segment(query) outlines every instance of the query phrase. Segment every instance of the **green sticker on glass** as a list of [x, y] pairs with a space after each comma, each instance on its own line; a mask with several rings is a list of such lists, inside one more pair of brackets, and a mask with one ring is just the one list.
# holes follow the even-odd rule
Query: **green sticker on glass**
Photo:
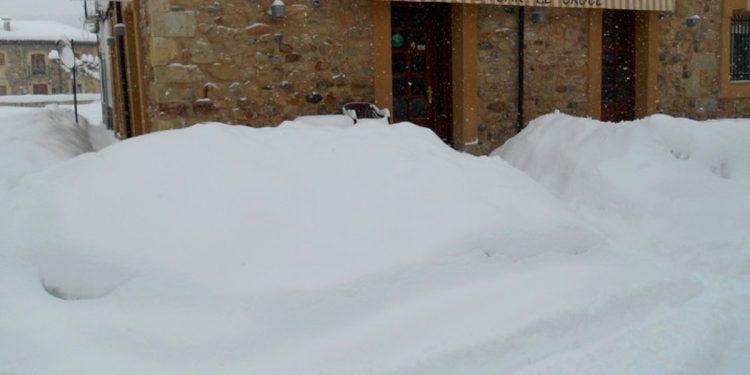
[[403, 47], [405, 42], [404, 38], [401, 34], [397, 33], [392, 36], [392, 47], [397, 48]]

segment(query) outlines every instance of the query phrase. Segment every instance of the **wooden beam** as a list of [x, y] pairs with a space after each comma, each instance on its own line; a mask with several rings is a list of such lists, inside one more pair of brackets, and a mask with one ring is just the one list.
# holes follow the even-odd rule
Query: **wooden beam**
[[588, 115], [594, 119], [601, 119], [602, 111], [602, 22], [603, 10], [589, 10], [589, 16], [588, 59], [589, 63], [588, 86]]
[[659, 25], [656, 12], [636, 12], [636, 39], [635, 86], [635, 118], [642, 118], [657, 113], [658, 92], [657, 87], [658, 51], [658, 29]]
[[374, 55], [374, 80], [375, 102], [378, 107], [393, 110], [392, 74], [391, 30], [391, 6], [390, 2], [373, 2], [374, 24], [374, 39], [373, 43]]
[[452, 41], [453, 49], [452, 62], [453, 92], [453, 139], [454, 147], [463, 150], [467, 149], [467, 143], [475, 143], [478, 139], [479, 108], [478, 85], [478, 27], [477, 23], [478, 13], [478, 6], [467, 4], [452, 4]]

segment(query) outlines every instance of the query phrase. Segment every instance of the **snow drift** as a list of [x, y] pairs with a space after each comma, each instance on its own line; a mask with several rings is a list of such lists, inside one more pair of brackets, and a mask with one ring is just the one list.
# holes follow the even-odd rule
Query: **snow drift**
[[599, 228], [612, 243], [617, 254], [628, 254], [653, 263], [671, 264], [691, 274], [693, 279], [701, 284], [701, 292], [675, 310], [653, 315], [606, 338], [547, 358], [524, 369], [518, 373], [639, 373], [744, 374], [750, 371], [750, 282], [750, 133], [750, 120], [720, 120], [701, 122], [659, 115], [638, 121], [613, 124], [562, 115], [558, 113], [541, 117], [494, 153], [524, 171], [564, 201], [594, 228]]
[[4, 108], [0, 109], [0, 191], [11, 187], [18, 183], [23, 176], [30, 173], [40, 171], [52, 165], [83, 153], [93, 151], [87, 135], [88, 124], [83, 118], [80, 125], [76, 125], [71, 111], [59, 110], [52, 107], [48, 109]]
[[[0, 194], [0, 374], [344, 374], [361, 373], [418, 374], [605, 373], [609, 374], [740, 373], [750, 367], [748, 327], [744, 320], [750, 294], [740, 249], [693, 247], [708, 260], [714, 250], [738, 262], [728, 276], [675, 258], [683, 232], [666, 224], [679, 210], [666, 211], [662, 220], [651, 221], [674, 232], [632, 232], [652, 198], [637, 196], [652, 190], [637, 186], [628, 194], [607, 183], [625, 178], [642, 147], [651, 148], [648, 142], [612, 141], [622, 154], [608, 156], [609, 150], [587, 151], [587, 142], [568, 142], [572, 149], [619, 165], [611, 170], [594, 161], [590, 168], [605, 170], [609, 177], [597, 179], [571, 165], [580, 156], [544, 152], [537, 144], [549, 147], [543, 126], [532, 126], [501, 153], [553, 190], [548, 191], [500, 158], [474, 157], [449, 149], [431, 132], [410, 124], [386, 125], [372, 123], [343, 127], [288, 122], [270, 130], [209, 124], [144, 136], [40, 168], [29, 162], [29, 172]], [[546, 122], [569, 121], [569, 131], [580, 136], [602, 126], [557, 115]], [[729, 178], [713, 175], [721, 182], [743, 184], [743, 169], [732, 158]], [[738, 224], [723, 231], [724, 245], [743, 245]], [[665, 172], [660, 154], [650, 154], [655, 178]], [[573, 172], [580, 181], [568, 181], [551, 163]], [[691, 149], [691, 160], [708, 160], [712, 156]], [[694, 188], [701, 191], [715, 183], [696, 179]], [[617, 198], [620, 209], [609, 215], [608, 200]], [[748, 209], [738, 208], [734, 218], [742, 218]], [[596, 193], [587, 199], [586, 184]]]
[[[391, 126], [374, 123], [345, 129], [288, 122], [272, 130], [209, 124], [136, 138], [78, 157], [29, 176], [7, 194], [0, 219], [3, 252], [1, 293], [13, 301], [0, 320], [0, 349], [1, 370], [48, 373], [57, 356], [71, 358], [70, 373], [180, 372], [211, 373], [261, 372], [272, 373], [382, 370], [414, 365], [428, 357], [515, 331], [525, 323], [485, 327], [506, 309], [502, 303], [485, 304], [485, 298], [515, 298], [517, 289], [543, 275], [537, 270], [504, 276], [498, 271], [516, 262], [540, 256], [564, 258], [587, 252], [600, 242], [599, 237], [581, 225], [547, 192], [499, 159], [478, 158], [453, 151], [429, 131], [407, 123]], [[583, 293], [579, 284], [541, 288], [536, 297], [516, 302], [528, 307], [510, 312], [514, 318], [531, 323], [529, 310], [546, 298]], [[585, 278], [624, 278], [607, 264], [589, 269], [570, 264], [570, 270]], [[387, 344], [400, 334], [405, 342], [397, 356]], [[26, 319], [33, 327], [16, 321], [27, 310], [37, 314]], [[279, 357], [290, 349], [298, 360], [288, 363]], [[25, 352], [47, 360], [27, 362]], [[68, 338], [77, 340], [74, 347], [60, 347]], [[443, 311], [436, 320], [423, 318], [435, 311]], [[568, 273], [558, 270], [560, 282]], [[370, 349], [383, 351], [373, 358]], [[453, 327], [453, 319], [466, 321]]]
[[[592, 236], [561, 208], [553, 197], [498, 159], [472, 157], [454, 152], [426, 130], [410, 125], [353, 127], [345, 130], [309, 127], [289, 122], [277, 129], [257, 129], [210, 124], [133, 139], [55, 167], [18, 190], [7, 227], [17, 248], [73, 257], [117, 257], [118, 262], [137, 272], [174, 272], [174, 276], [217, 286], [221, 290], [235, 288], [246, 291], [299, 290], [329, 287], [394, 267], [417, 263], [433, 257], [473, 252], [519, 259], [551, 251], [575, 254], [586, 251], [593, 243]], [[37, 228], [28, 226], [29, 221], [44, 225], [45, 236], [36, 236]]]
[[[609, 230], [659, 243], [652, 251], [664, 251], [681, 258], [689, 258], [698, 263], [713, 263], [718, 269], [750, 272], [750, 157], [750, 120], [728, 120], [701, 122], [658, 115], [636, 122], [609, 124], [552, 113], [537, 119], [520, 135], [512, 139], [494, 153], [527, 173], [560, 198], [583, 211], [595, 211], [595, 222], [610, 221]], [[745, 262], [737, 262], [738, 256], [747, 257]]]

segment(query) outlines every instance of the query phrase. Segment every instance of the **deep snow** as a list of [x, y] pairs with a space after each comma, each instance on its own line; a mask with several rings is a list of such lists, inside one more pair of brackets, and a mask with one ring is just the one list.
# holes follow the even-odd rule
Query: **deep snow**
[[25, 175], [42, 170], [56, 163], [93, 150], [87, 136], [86, 121], [82, 122], [82, 126], [76, 126], [73, 117], [67, 112], [55, 110], [41, 110], [34, 108], [22, 108], [9, 107], [0, 109], [0, 191], [16, 185]]
[[[607, 372], [612, 363], [630, 363], [628, 373], [750, 374], [750, 215], [750, 120], [720, 120], [701, 122], [658, 115], [641, 121], [612, 124], [555, 114], [538, 118], [520, 135], [512, 139], [494, 153], [527, 173], [564, 201], [582, 218], [610, 239], [617, 251], [648, 260], [652, 264], [671, 264], [690, 274], [690, 278], [701, 284], [701, 293], [672, 311], [667, 311], [614, 335], [595, 345], [591, 344], [529, 367], [544, 373]], [[597, 361], [585, 361], [593, 356]]]
[[[747, 122], [696, 123], [660, 116], [635, 124], [611, 125], [554, 114], [540, 119], [497, 152], [534, 179], [497, 157], [474, 157], [451, 150], [429, 131], [409, 124], [336, 127], [289, 122], [270, 130], [211, 124], [154, 134], [116, 143], [98, 152], [88, 152], [87, 135], [72, 125], [69, 111], [49, 107], [41, 112], [9, 112], [0, 108], [0, 145], [34, 139], [14, 149], [0, 147], [15, 162], [0, 164], [0, 239], [0, 373], [27, 374], [295, 374], [335, 373], [606, 374], [743, 374], [750, 371], [750, 251], [748, 247], [748, 191]], [[40, 163], [14, 154], [45, 156]]]

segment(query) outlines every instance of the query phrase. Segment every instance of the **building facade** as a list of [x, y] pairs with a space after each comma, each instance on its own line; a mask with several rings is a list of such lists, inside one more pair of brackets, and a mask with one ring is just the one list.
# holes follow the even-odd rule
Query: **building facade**
[[[35, 94], [39, 95], [60, 94], [69, 94], [73, 92], [73, 83], [71, 71], [63, 66], [51, 51], [56, 51], [61, 37], [74, 41], [77, 58], [92, 63], [98, 60], [98, 44], [95, 35], [55, 22], [15, 20], [4, 18], [0, 30], [0, 95], [20, 95]], [[101, 86], [97, 72], [80, 68], [76, 78], [78, 92], [93, 93], [100, 92]]]
[[108, 97], [116, 130], [122, 138], [207, 121], [270, 127], [300, 115], [340, 113], [343, 103], [367, 100], [391, 111], [394, 121], [409, 121], [428, 127], [457, 149], [484, 155], [499, 146], [537, 116], [554, 111], [617, 122], [659, 113], [698, 119], [750, 116], [750, 32], [746, 0], [462, 0], [444, 1], [328, 0], [222, 0], [157, 0], [101, 1], [97, 7], [109, 77]]

